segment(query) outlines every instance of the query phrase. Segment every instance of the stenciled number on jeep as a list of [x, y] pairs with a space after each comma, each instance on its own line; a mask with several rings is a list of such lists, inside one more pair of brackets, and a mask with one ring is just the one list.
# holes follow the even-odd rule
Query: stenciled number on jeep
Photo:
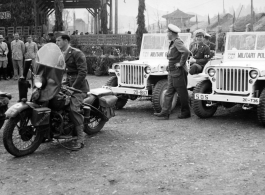
[[247, 102], [246, 103], [250, 101], [252, 103], [258, 103], [258, 99], [253, 99], [243, 98], [243, 102]]
[[134, 90], [134, 94], [137, 95], [145, 96], [148, 95], [146, 91], [138, 90]]
[[199, 94], [195, 94], [195, 99], [206, 100], [208, 100], [208, 95]]

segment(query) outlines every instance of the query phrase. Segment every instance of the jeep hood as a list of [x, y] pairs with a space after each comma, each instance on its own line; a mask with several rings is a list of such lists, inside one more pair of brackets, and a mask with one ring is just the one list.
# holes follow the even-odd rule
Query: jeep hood
[[249, 61], [245, 60], [247, 61], [227, 61], [220, 64], [209, 66], [210, 67], [233, 67], [250, 68], [255, 68], [261, 71], [264, 70], [265, 70], [265, 62], [263, 61]]
[[119, 64], [123, 64], [132, 65], [132, 64], [139, 65], [148, 65], [152, 67], [154, 67], [160, 65], [168, 65], [168, 60], [166, 59], [159, 59], [153, 60], [155, 59], [149, 60], [148, 60], [144, 59], [146, 60], [142, 60], [128, 61], [124, 61], [119, 63]]

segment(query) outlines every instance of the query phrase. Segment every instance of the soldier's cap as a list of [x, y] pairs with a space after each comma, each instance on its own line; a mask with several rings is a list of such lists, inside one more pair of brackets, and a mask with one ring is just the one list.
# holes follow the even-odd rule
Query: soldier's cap
[[0, 39], [4, 39], [3, 35], [0, 35]]
[[205, 32], [205, 37], [210, 38], [212, 36], [210, 34], [206, 33]]
[[175, 25], [171, 24], [168, 24], [168, 30], [173, 32], [176, 33], [180, 33], [181, 31], [181, 29]]
[[204, 30], [200, 29], [199, 29], [195, 31], [195, 37], [199, 36], [203, 36], [204, 38], [205, 34]]

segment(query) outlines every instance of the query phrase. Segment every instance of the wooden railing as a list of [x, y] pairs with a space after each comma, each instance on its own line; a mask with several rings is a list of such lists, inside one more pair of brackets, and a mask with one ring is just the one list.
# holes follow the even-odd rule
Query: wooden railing
[[136, 44], [136, 35], [128, 34], [117, 35], [109, 34], [91, 34], [87, 35], [71, 35], [73, 36], [76, 38], [77, 38], [79, 45], [103, 45], [120, 46], [135, 46]]
[[42, 36], [42, 26], [37, 26], [36, 30], [35, 31], [35, 26], [18, 26], [16, 27], [10, 27], [4, 28], [6, 27], [0, 27], [0, 34], [4, 36], [14, 36], [12, 35], [16, 32], [20, 34], [19, 35], [23, 36], [34, 35], [38, 36]]

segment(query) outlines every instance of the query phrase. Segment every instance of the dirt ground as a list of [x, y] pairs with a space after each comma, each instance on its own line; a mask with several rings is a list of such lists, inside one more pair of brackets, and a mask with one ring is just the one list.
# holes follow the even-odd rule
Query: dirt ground
[[[243, 111], [239, 106], [229, 109], [219, 108], [215, 116], [209, 119], [200, 119], [193, 114], [191, 118], [183, 120], [176, 118], [180, 107], [176, 108], [168, 121], [156, 119], [153, 115], [153, 109], [150, 101], [137, 101], [129, 101], [123, 110], [116, 111], [116, 116], [109, 121], [100, 133], [94, 136], [86, 136], [85, 148], [77, 152], [68, 151], [58, 145], [49, 143], [43, 144], [34, 154], [21, 158], [15, 158], [5, 151], [2, 141], [2, 130], [0, 134], [0, 195], [9, 195], [13, 194], [26, 195], [45, 195], [49, 194], [62, 195], [78, 194], [105, 195], [114, 194], [118, 195], [145, 194], [153, 195], [158, 194], [189, 194], [212, 194], [216, 195], [223, 194], [235, 195], [242, 194], [265, 194], [265, 140], [265, 132], [263, 127], [258, 124], [255, 110]], [[18, 99], [17, 83], [13, 81], [0, 81], [0, 89], [13, 94], [12, 106]], [[109, 77], [87, 76], [92, 88], [101, 87]]]

